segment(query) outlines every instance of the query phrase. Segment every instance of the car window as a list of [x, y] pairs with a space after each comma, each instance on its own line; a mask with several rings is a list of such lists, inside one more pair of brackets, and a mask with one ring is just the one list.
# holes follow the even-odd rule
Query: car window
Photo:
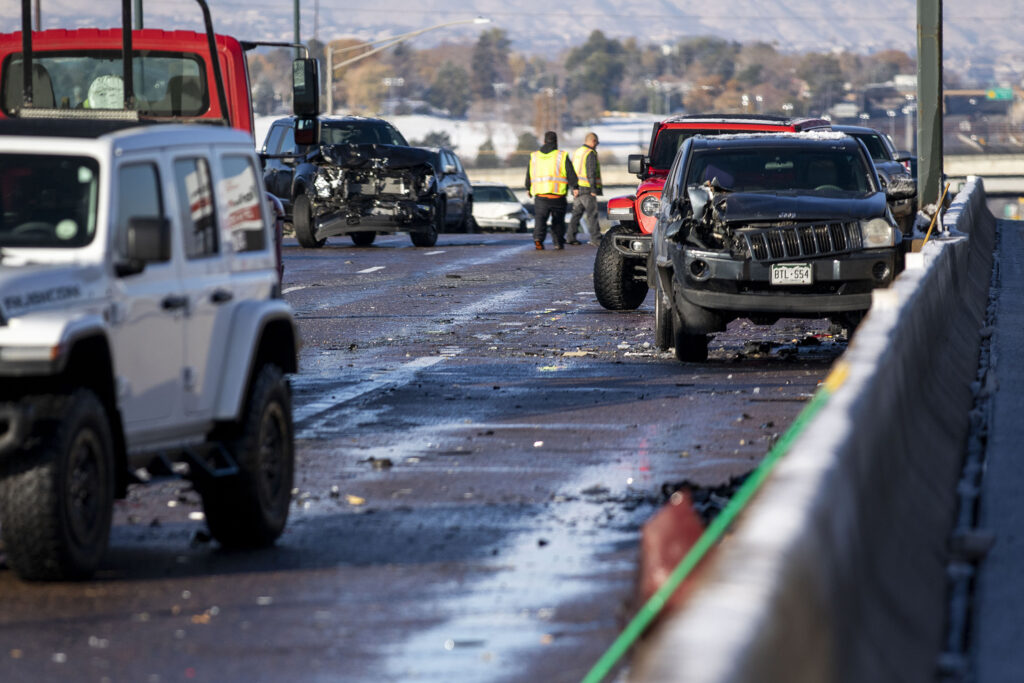
[[401, 146], [409, 146], [406, 140], [397, 129], [395, 129], [392, 125], [385, 123], [382, 132], [385, 144], [391, 144]]
[[209, 166], [204, 157], [185, 158], [174, 161], [175, 188], [178, 201], [178, 209], [186, 258], [195, 259], [207, 257], [217, 254], [219, 249], [217, 235], [212, 185]]
[[118, 172], [118, 201], [116, 226], [118, 231], [115, 248], [122, 254], [126, 254], [128, 221], [132, 218], [141, 217], [161, 217], [165, 216], [158, 171], [153, 163], [145, 162], [143, 163], [130, 163], [121, 166]]
[[292, 125], [285, 125], [283, 130], [281, 143], [278, 154], [293, 154], [297, 152], [297, 150], [294, 138], [294, 129]]
[[279, 124], [274, 124], [268, 132], [267, 136], [263, 145], [262, 152], [266, 154], [277, 154], [287, 126]]
[[77, 156], [0, 153], [0, 246], [49, 247], [80, 247], [92, 241], [96, 231], [99, 167], [95, 160]]
[[755, 149], [725, 148], [700, 150], [695, 153], [687, 173], [686, 185], [699, 184], [714, 180], [723, 188], [738, 192], [781, 191], [796, 190], [835, 191], [862, 193], [872, 191], [861, 156], [852, 150], [836, 150], [767, 147]]
[[877, 134], [857, 134], [855, 137], [865, 144], [871, 158], [876, 161], [882, 160], [887, 161], [892, 159], [889, 150], [881, 136]]
[[221, 160], [222, 178], [218, 184], [217, 195], [224, 214], [224, 228], [236, 252], [259, 251], [266, 249], [266, 242], [263, 218], [260, 205], [262, 194], [256, 172], [249, 157], [240, 155], [226, 155]]

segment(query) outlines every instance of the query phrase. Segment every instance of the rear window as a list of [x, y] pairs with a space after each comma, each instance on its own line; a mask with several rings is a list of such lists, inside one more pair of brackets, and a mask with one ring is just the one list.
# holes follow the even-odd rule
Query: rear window
[[[124, 97], [123, 68], [120, 51], [103, 50], [86, 52], [33, 52], [33, 102], [36, 107], [67, 109], [122, 109]], [[132, 76], [137, 109], [140, 113], [156, 116], [200, 116], [209, 109], [209, 99], [204, 60], [195, 53], [136, 51], [132, 61]], [[8, 114], [21, 106], [23, 97], [22, 82], [23, 62], [20, 52], [6, 57], [3, 67], [2, 97], [3, 109]]]

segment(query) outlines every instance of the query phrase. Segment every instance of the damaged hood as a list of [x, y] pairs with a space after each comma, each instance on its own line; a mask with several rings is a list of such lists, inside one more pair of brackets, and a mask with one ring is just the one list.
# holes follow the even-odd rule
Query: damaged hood
[[712, 201], [719, 219], [728, 222], [767, 222], [783, 220], [826, 220], [840, 217], [848, 219], [866, 219], [885, 216], [886, 198], [884, 193], [877, 192], [865, 197], [827, 197], [802, 194], [732, 193], [717, 194]]
[[319, 152], [325, 160], [336, 166], [354, 169], [370, 166], [380, 166], [390, 169], [409, 169], [427, 167], [433, 168], [434, 154], [428, 150], [419, 148], [381, 144], [339, 144], [339, 145], [322, 145]]

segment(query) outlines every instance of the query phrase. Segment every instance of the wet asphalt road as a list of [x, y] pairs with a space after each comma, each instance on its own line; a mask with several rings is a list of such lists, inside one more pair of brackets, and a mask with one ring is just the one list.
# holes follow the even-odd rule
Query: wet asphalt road
[[846, 344], [828, 335], [825, 321], [782, 321], [769, 329], [738, 323], [711, 342], [711, 359], [704, 365], [684, 364], [653, 350], [651, 297], [637, 312], [611, 313], [598, 306], [591, 288], [592, 246], [535, 252], [528, 234], [443, 235], [435, 248], [414, 249], [406, 236], [379, 237], [374, 247], [357, 249], [338, 237], [317, 251], [286, 244], [285, 296], [295, 309], [303, 336], [301, 373], [293, 379], [297, 453], [296, 495], [289, 526], [276, 547], [261, 552], [227, 553], [208, 540], [196, 495], [179, 482], [134, 489], [117, 508], [111, 551], [97, 579], [78, 584], [28, 585], [0, 569], [0, 681], [578, 681], [616, 636], [631, 612], [641, 525], [680, 481], [711, 487], [752, 469], [795, 416]]

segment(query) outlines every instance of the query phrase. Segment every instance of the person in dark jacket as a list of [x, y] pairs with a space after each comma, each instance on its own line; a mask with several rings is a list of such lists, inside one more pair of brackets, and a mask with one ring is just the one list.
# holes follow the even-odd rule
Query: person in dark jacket
[[602, 194], [602, 186], [600, 165], [596, 151], [599, 141], [596, 133], [590, 132], [585, 137], [584, 144], [574, 152], [572, 163], [578, 174], [578, 192], [574, 194], [572, 213], [567, 235], [567, 243], [573, 245], [581, 244], [577, 239], [581, 218], [585, 218], [590, 246], [596, 246], [600, 240], [600, 229], [598, 213], [597, 196]]
[[550, 216], [552, 239], [555, 249], [564, 249], [565, 239], [565, 215], [567, 208], [567, 193], [578, 189], [578, 179], [568, 153], [557, 149], [557, 134], [553, 131], [546, 131], [541, 149], [531, 154], [525, 181], [527, 192], [534, 200], [535, 227], [533, 235], [536, 250], [543, 250]]

